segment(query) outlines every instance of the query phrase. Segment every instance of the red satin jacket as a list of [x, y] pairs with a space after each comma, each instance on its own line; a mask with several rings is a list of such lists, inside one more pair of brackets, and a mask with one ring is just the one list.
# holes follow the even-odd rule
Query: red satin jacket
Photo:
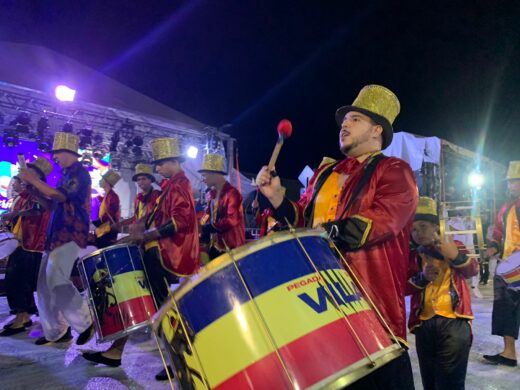
[[134, 215], [132, 219], [134, 223], [140, 219], [146, 219], [147, 216], [151, 215], [156, 205], [157, 199], [162, 192], [156, 189], [151, 189], [150, 193], [145, 196], [142, 192], [137, 195], [134, 202]]
[[[451, 276], [450, 293], [453, 311], [457, 317], [471, 320], [474, 318], [471, 306], [471, 294], [466, 279], [477, 275], [479, 271], [479, 266], [478, 261], [474, 258], [457, 257], [451, 264], [452, 271]], [[415, 250], [410, 251], [410, 266], [409, 273], [410, 277], [408, 281], [407, 294], [411, 294], [410, 312], [408, 324], [409, 329], [413, 332], [422, 322], [419, 317], [423, 309], [424, 291], [429, 282], [422, 278], [422, 260]], [[460, 248], [465, 246], [459, 241], [454, 241]], [[463, 255], [468, 252], [464, 249], [458, 251]]]
[[[211, 191], [210, 196], [210, 201], [206, 210], [206, 214], [210, 222], [217, 230], [216, 237], [215, 248], [221, 252], [226, 251], [226, 245], [231, 249], [238, 247], [245, 244], [245, 225], [242, 201], [242, 197], [239, 191], [228, 182], [226, 181], [221, 191], [216, 208], [216, 212], [212, 212], [210, 208], [215, 201], [216, 195], [216, 191]], [[215, 213], [213, 219], [210, 217]]]
[[104, 197], [99, 196], [100, 203], [104, 201], [104, 210], [99, 210], [98, 220], [102, 223], [110, 222], [111, 223], [119, 221], [120, 217], [120, 201], [118, 196], [116, 192], [111, 189]]
[[[418, 200], [418, 192], [413, 172], [406, 161], [393, 157], [388, 157], [381, 160], [376, 167], [370, 179], [348, 211], [344, 211], [355, 187], [363, 175], [364, 169], [370, 159], [360, 163], [355, 158], [347, 158], [338, 163], [332, 170], [348, 175], [340, 193], [336, 217], [342, 220], [357, 219], [366, 224], [366, 229], [360, 233], [359, 249], [345, 252], [344, 256], [357, 274], [368, 293], [397, 337], [404, 341], [406, 340], [405, 290], [408, 278], [409, 244], [411, 228]], [[318, 168], [310, 181], [306, 191], [298, 202], [291, 202], [296, 212], [294, 226], [312, 226], [312, 219], [304, 216], [312, 215], [314, 188], [318, 180], [324, 180], [321, 176], [330, 174], [330, 167], [334, 165], [329, 161]], [[277, 216], [278, 221], [284, 221]]]
[[45, 246], [47, 226], [50, 218], [51, 212], [45, 209], [39, 204], [34, 196], [26, 191], [24, 191], [20, 194], [21, 198], [19, 201], [20, 208], [17, 207], [18, 210], [28, 210], [36, 208], [40, 211], [40, 214], [32, 216], [26, 216], [22, 217], [21, 227], [22, 231], [22, 240], [21, 245], [24, 250], [32, 252], [43, 252]]
[[182, 171], [168, 179], [164, 179], [161, 183], [162, 192], [158, 198], [152, 215], [154, 226], [158, 227], [172, 220], [175, 227], [175, 233], [171, 236], [163, 237], [158, 240], [160, 249], [161, 263], [165, 269], [179, 276], [185, 276], [193, 274], [199, 267], [199, 250], [198, 229], [191, 184]]

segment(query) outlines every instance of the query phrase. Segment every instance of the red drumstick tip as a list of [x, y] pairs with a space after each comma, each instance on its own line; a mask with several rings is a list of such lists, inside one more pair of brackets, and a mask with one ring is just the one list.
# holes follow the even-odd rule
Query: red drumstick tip
[[292, 132], [292, 123], [287, 119], [282, 119], [279, 123], [277, 127], [278, 134], [284, 138], [288, 138], [291, 136]]

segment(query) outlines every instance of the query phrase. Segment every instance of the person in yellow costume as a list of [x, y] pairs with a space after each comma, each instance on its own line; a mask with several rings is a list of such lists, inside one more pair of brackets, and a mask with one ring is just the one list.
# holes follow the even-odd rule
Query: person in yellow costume
[[[504, 350], [496, 355], [483, 355], [487, 362], [498, 365], [517, 366], [516, 348], [515, 343], [519, 336], [520, 320], [520, 292], [509, 289], [501, 277], [494, 276], [494, 297], [492, 317], [492, 334], [502, 336], [504, 340]], [[511, 199], [502, 206], [497, 216], [493, 232], [493, 241], [487, 250], [487, 256], [492, 256], [500, 252], [500, 247], [503, 253], [500, 257], [505, 260], [520, 248], [520, 161], [511, 161], [506, 176], [507, 186]]]

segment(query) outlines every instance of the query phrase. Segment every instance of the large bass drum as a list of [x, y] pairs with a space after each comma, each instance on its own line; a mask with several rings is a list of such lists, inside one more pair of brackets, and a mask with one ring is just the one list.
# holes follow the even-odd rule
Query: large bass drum
[[182, 388], [243, 389], [259, 389], [344, 387], [399, 356], [403, 349], [393, 341], [385, 327], [331, 249], [328, 242], [317, 231], [306, 231], [278, 233], [236, 249], [215, 259], [198, 274], [183, 283], [155, 316], [153, 322], [154, 331], [162, 340]]

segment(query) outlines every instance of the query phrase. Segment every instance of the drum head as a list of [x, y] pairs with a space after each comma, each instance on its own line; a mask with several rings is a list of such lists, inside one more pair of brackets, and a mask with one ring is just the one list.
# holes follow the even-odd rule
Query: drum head
[[7, 257], [13, 253], [20, 243], [18, 241], [11, 232], [3, 232], [1, 233], [0, 234], [0, 258], [4, 258]]

